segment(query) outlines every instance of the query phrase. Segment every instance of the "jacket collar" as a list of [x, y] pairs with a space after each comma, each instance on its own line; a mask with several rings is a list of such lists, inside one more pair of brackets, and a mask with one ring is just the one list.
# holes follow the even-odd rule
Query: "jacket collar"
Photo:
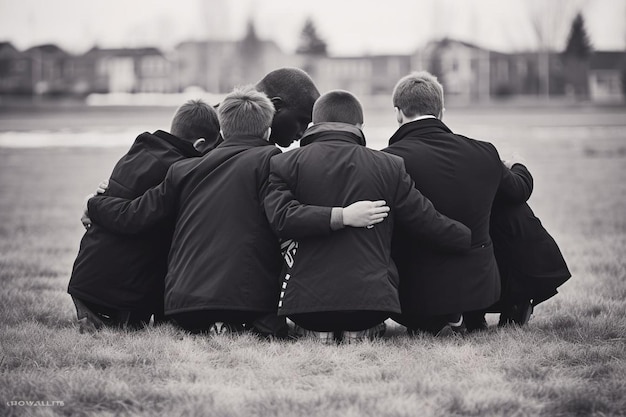
[[185, 140], [179, 138], [167, 132], [160, 130], [158, 130], [153, 133], [153, 135], [167, 142], [182, 152], [185, 156], [189, 157], [194, 156], [201, 156], [202, 154], [197, 150], [195, 148], [192, 143]]
[[300, 140], [300, 146], [305, 146], [313, 142], [316, 142], [332, 140], [337, 140], [351, 142], [356, 144], [365, 146], [366, 142], [365, 137], [361, 129], [360, 129], [354, 125], [338, 122], [322, 122], [314, 125], [308, 128]]
[[453, 133], [441, 120], [434, 118], [429, 118], [412, 121], [407, 123], [399, 127], [399, 128], [389, 140], [389, 146], [407, 137], [422, 136], [426, 136], [435, 133]]
[[221, 148], [237, 146], [243, 146], [248, 148], [264, 146], [274, 146], [274, 144], [266, 140], [261, 137], [250, 135], [233, 135], [226, 139], [217, 146], [217, 148]]

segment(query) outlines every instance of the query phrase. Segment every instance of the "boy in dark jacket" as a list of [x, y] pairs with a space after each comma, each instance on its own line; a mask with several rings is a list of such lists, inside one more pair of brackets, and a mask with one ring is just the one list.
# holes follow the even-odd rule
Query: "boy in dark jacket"
[[[86, 224], [88, 228], [81, 241], [79, 252], [74, 264], [68, 288], [76, 307], [81, 331], [93, 331], [104, 326], [127, 328], [138, 328], [148, 323], [152, 315], [162, 316], [163, 304], [163, 282], [167, 269], [166, 262], [171, 240], [172, 219], [165, 219], [142, 234], [131, 238], [111, 232], [97, 225]], [[216, 112], [211, 106], [199, 100], [186, 102], [176, 112], [171, 123], [170, 133], [159, 130], [153, 133], [146, 132], [139, 135], [127, 153], [118, 161], [111, 174], [105, 195], [131, 199], [141, 195], [147, 190], [161, 182], [170, 166], [177, 161], [202, 156], [196, 147], [211, 148], [219, 135], [219, 125]]]
[[278, 288], [277, 277], [281, 267], [279, 245], [265, 218], [261, 203], [266, 192], [270, 158], [281, 151], [268, 141], [274, 112], [273, 103], [262, 93], [249, 88], [230, 93], [218, 106], [218, 115], [224, 141], [203, 157], [180, 162], [171, 166], [163, 182], [133, 200], [103, 196], [92, 197], [88, 202], [88, 213], [92, 221], [117, 233], [133, 234], [146, 230], [164, 219], [176, 218], [165, 283], [165, 314], [186, 329], [193, 332], [211, 332], [216, 322], [227, 323], [226, 327], [243, 329], [243, 324], [275, 311]]
[[[413, 185], [400, 158], [366, 148], [362, 131], [363, 113], [359, 102], [350, 92], [332, 91], [318, 98], [313, 109], [313, 126], [308, 129], [301, 140], [301, 148], [273, 157], [271, 163], [269, 192], [265, 200], [266, 212], [272, 226], [279, 236], [284, 239], [286, 269], [282, 274], [279, 314], [285, 316], [314, 336], [328, 342], [340, 338], [350, 340], [377, 336], [385, 329], [381, 324], [392, 314], [401, 311], [398, 296], [398, 273], [390, 255], [391, 237], [395, 221], [415, 236], [441, 248], [460, 251], [469, 249], [470, 233], [465, 226], [438, 213], [432, 205]], [[383, 200], [390, 208], [388, 220], [363, 228], [349, 228], [333, 231], [341, 228], [342, 208], [358, 200]], [[370, 203], [374, 211], [379, 209], [376, 203]]]
[[416, 186], [442, 213], [467, 225], [472, 231], [472, 248], [464, 254], [437, 253], [399, 228], [394, 231], [393, 256], [400, 274], [400, 295], [402, 314], [393, 318], [411, 331], [416, 330], [437, 334], [449, 326], [462, 332], [464, 323], [469, 331], [479, 330], [487, 327], [483, 312], [500, 298], [500, 279], [489, 231], [489, 219], [496, 192], [513, 204], [521, 204], [529, 198], [532, 190], [532, 177], [528, 171], [511, 171], [504, 166], [496, 149], [491, 143], [473, 139], [454, 133], [442, 122], [444, 98], [443, 88], [434, 76], [426, 72], [417, 72], [402, 78], [394, 88], [393, 102], [400, 127], [389, 140], [389, 146], [382, 151], [401, 157]]
[[[570, 278], [571, 274], [556, 242], [543, 226], [527, 203], [513, 204], [501, 195], [496, 194], [490, 218], [490, 232], [502, 284], [501, 299], [488, 311], [501, 313], [499, 325], [515, 324], [523, 325], [528, 322], [535, 306], [557, 294], [557, 288]], [[505, 165], [513, 171], [522, 171], [526, 168], [518, 163], [510, 163], [505, 161]]]

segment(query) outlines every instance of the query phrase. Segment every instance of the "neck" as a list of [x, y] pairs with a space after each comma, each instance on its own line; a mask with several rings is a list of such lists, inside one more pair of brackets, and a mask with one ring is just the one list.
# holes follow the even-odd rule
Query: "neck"
[[405, 118], [402, 123], [403, 124], [425, 119], [436, 119], [437, 117], [433, 115], [420, 115], [410, 118]]

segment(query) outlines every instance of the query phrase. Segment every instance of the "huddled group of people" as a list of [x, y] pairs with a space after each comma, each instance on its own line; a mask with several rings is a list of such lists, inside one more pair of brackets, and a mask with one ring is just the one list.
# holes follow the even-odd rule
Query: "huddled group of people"
[[[570, 274], [558, 246], [526, 203], [534, 188], [530, 171], [518, 160], [502, 161], [493, 144], [455, 134], [443, 123], [444, 91], [436, 77], [424, 71], [412, 73], [398, 81], [391, 96], [398, 128], [383, 151], [368, 149], [363, 131], [364, 113], [360, 100], [348, 91], [334, 90], [321, 95], [309, 75], [297, 68], [280, 68], [269, 73], [255, 85], [236, 88], [215, 107], [200, 100], [188, 101], [175, 112], [169, 132], [141, 133], [94, 195], [86, 197], [82, 221], [86, 228], [69, 284], [81, 332], [93, 332], [104, 327], [139, 329], [153, 323], [173, 323], [192, 333], [251, 333], [267, 339], [310, 337], [329, 343], [355, 341], [383, 336], [389, 318], [406, 327], [409, 334], [424, 332], [434, 335], [463, 334], [487, 329], [486, 312], [500, 313], [500, 325], [526, 325], [536, 305], [555, 295]], [[298, 139], [301, 146], [284, 152], [277, 146], [288, 147]]]

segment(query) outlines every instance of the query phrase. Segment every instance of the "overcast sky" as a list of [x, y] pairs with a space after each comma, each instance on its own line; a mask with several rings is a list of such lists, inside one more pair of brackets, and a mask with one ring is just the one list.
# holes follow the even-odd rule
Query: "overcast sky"
[[[20, 49], [43, 43], [55, 43], [71, 52], [82, 53], [95, 44], [104, 47], [158, 46], [167, 49], [184, 40], [211, 38], [236, 39], [242, 36], [248, 19], [253, 18], [259, 37], [275, 40], [285, 51], [294, 51], [305, 19], [310, 16], [316, 25], [320, 36], [326, 40], [332, 55], [354, 55], [370, 53], [410, 53], [434, 37], [448, 36], [472, 42], [484, 47], [502, 51], [521, 51], [535, 49], [540, 43], [562, 50], [574, 14], [581, 9], [593, 45], [596, 50], [626, 50], [626, 0], [308, 0], [15, 0], [0, 0], [0, 41], [10, 41]], [[533, 23], [540, 25], [541, 41], [533, 27]]]

